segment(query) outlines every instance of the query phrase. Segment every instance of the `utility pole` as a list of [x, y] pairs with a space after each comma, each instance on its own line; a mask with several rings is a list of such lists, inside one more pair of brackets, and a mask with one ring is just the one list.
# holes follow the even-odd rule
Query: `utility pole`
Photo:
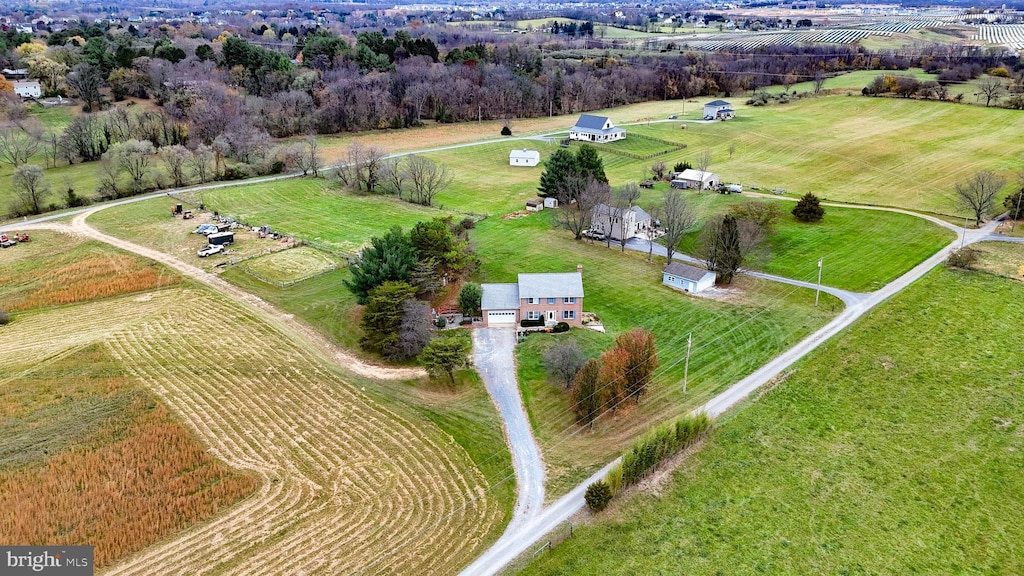
[[816, 293], [815, 300], [815, 307], [817, 307], [819, 302], [819, 298], [821, 283], [821, 279], [823, 264], [823, 257], [820, 257], [817, 264], [818, 270], [818, 276]]
[[688, 366], [690, 357], [690, 353], [692, 342], [692, 330], [688, 335], [687, 345], [687, 349], [684, 370], [683, 395], [687, 392], [688, 377]]
[[1013, 216], [1014, 216], [1011, 221], [1011, 227], [1010, 232], [1012, 233], [1014, 229], [1016, 220], [1020, 215], [1020, 209], [1021, 199], [1024, 198], [1024, 187], [1018, 194], [1018, 197], [1016, 209]]

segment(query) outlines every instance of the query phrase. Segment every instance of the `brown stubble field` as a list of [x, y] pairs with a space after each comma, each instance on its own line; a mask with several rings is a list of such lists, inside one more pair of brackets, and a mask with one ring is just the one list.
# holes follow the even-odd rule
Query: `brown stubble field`
[[[101, 546], [96, 558], [110, 563], [108, 574], [194, 574], [307, 573], [453, 573], [476, 553], [504, 515], [487, 490], [488, 482], [452, 438], [420, 417], [372, 400], [314, 353], [265, 324], [228, 299], [187, 283], [81, 303], [32, 309], [15, 314], [13, 323], [0, 329], [6, 344], [0, 350], [0, 400], [3, 427], [13, 430], [22, 411], [43, 422], [47, 416], [61, 416], [61, 427], [26, 426], [21, 435], [34, 432], [50, 447], [31, 462], [3, 463], [0, 472], [12, 507], [55, 508], [46, 527], [27, 536], [15, 531], [13, 519], [1, 523], [0, 540], [29, 537], [35, 543], [76, 540]], [[76, 431], [88, 414], [97, 416], [83, 442], [73, 443], [59, 433]], [[152, 528], [147, 534], [99, 514], [137, 517]], [[77, 504], [88, 533], [66, 531], [66, 519]], [[27, 276], [33, 273], [24, 261], [15, 267], [15, 250], [32, 250], [28, 244], [4, 252], [6, 261]], [[40, 232], [35, 258], [61, 243]], [[94, 381], [76, 386], [71, 376], [84, 377], [84, 366], [96, 366]], [[28, 483], [47, 487], [30, 499]], [[0, 303], [21, 297], [8, 290]], [[72, 389], [59, 390], [54, 383], [66, 381]], [[22, 454], [26, 451], [12, 446], [3, 453]], [[163, 501], [145, 495], [167, 491]], [[175, 519], [172, 523], [156, 520], [162, 513]], [[68, 241], [68, 251], [86, 245]], [[121, 454], [124, 462], [109, 461], [112, 454]], [[160, 463], [183, 462], [179, 470]]]

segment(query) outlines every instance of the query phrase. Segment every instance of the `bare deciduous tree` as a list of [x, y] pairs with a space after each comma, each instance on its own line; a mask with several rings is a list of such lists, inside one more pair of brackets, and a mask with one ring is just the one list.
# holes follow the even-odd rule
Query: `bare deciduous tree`
[[380, 174], [381, 174], [380, 183], [381, 190], [386, 194], [396, 196], [401, 200], [406, 187], [405, 176], [400, 157], [386, 159], [382, 164]]
[[27, 163], [36, 152], [41, 144], [38, 137], [17, 126], [9, 125], [0, 128], [0, 161], [5, 162], [16, 168]]
[[660, 235], [660, 229], [653, 224], [660, 219], [660, 212], [656, 207], [649, 212], [651, 219], [651, 223], [648, 227], [644, 229], [644, 237], [648, 242], [649, 248], [647, 262], [653, 262], [653, 250], [654, 242]]
[[165, 164], [168, 174], [172, 180], [175, 187], [181, 187], [185, 182], [185, 169], [186, 163], [192, 156], [189, 150], [183, 146], [179, 145], [173, 145], [164, 147], [159, 150], [159, 157]]
[[214, 161], [215, 157], [214, 151], [210, 146], [204, 145], [200, 145], [193, 152], [187, 163], [193, 175], [200, 183], [204, 183], [212, 179], [215, 169]]
[[821, 91], [827, 78], [824, 72], [820, 71], [815, 73], [813, 83], [814, 81], [814, 93], [818, 95]]
[[977, 85], [980, 94], [986, 97], [986, 107], [990, 106], [993, 100], [997, 102], [1006, 91], [1005, 87], [1002, 80], [996, 77], [988, 77], [979, 81]]
[[704, 181], [712, 161], [712, 154], [710, 149], [705, 148], [698, 156], [696, 161], [700, 179], [698, 183], [698, 195], [704, 188]]
[[436, 195], [452, 183], [453, 176], [445, 166], [422, 156], [412, 155], [406, 158], [402, 169], [404, 173], [404, 179], [408, 182], [413, 202], [429, 206]]
[[696, 215], [687, 203], [678, 189], [670, 189], [665, 192], [661, 214], [662, 226], [667, 252], [667, 262], [671, 263], [676, 247], [682, 237], [696, 222]]
[[109, 156], [116, 164], [119, 171], [127, 172], [131, 180], [131, 193], [139, 193], [144, 189], [149, 170], [149, 165], [151, 158], [155, 151], [152, 143], [146, 140], [129, 140], [125, 142], [113, 145], [104, 156], [105, 158]]
[[615, 204], [619, 212], [620, 241], [622, 253], [625, 251], [625, 244], [627, 237], [627, 232], [633, 232], [627, 230], [627, 222], [626, 213], [640, 196], [640, 187], [634, 182], [630, 182], [616, 188], [614, 192]]
[[955, 196], [960, 206], [971, 211], [976, 220], [976, 225], [980, 226], [984, 217], [992, 212], [995, 202], [995, 198], [1005, 183], [1004, 179], [990, 171], [985, 170], [977, 172], [970, 178], [962, 182], [957, 182], [954, 186]]
[[653, 163], [650, 168], [654, 175], [657, 180], [663, 180], [667, 167], [664, 161], [659, 160]]
[[552, 378], [557, 379], [567, 390], [571, 385], [573, 380], [587, 359], [578, 343], [569, 340], [569, 342], [557, 344], [546, 351], [543, 358], [543, 363], [546, 370]]
[[359, 142], [354, 142], [349, 148], [345, 160], [338, 169], [337, 176], [342, 185], [356, 192], [374, 193], [380, 181], [380, 170], [386, 155], [386, 151], [374, 146], [365, 146]]
[[43, 169], [33, 164], [25, 164], [15, 168], [12, 178], [15, 192], [25, 207], [30, 208], [33, 213], [37, 214], [41, 212], [42, 205], [49, 192], [49, 187], [43, 182]]
[[557, 195], [559, 206], [557, 214], [557, 220], [559, 225], [573, 233], [575, 239], [579, 240], [582, 235], [582, 231], [589, 226], [593, 208], [606, 200], [610, 192], [608, 185], [602, 182], [597, 181], [590, 177], [570, 176], [559, 185]]

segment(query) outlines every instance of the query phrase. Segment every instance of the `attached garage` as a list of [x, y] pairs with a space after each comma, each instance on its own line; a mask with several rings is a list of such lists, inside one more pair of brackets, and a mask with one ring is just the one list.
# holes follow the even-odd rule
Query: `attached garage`
[[501, 310], [489, 311], [487, 312], [486, 323], [487, 326], [514, 326], [516, 323], [516, 310]]
[[514, 327], [518, 321], [519, 298], [518, 291], [518, 284], [481, 284], [482, 291], [481, 306], [485, 326]]

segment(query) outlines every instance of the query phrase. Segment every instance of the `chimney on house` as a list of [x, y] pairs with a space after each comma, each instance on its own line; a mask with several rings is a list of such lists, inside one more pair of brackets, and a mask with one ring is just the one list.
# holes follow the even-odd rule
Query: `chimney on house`
[[577, 267], [577, 274], [578, 272], [581, 276], [583, 272], [583, 266], [582, 264], [578, 264]]

